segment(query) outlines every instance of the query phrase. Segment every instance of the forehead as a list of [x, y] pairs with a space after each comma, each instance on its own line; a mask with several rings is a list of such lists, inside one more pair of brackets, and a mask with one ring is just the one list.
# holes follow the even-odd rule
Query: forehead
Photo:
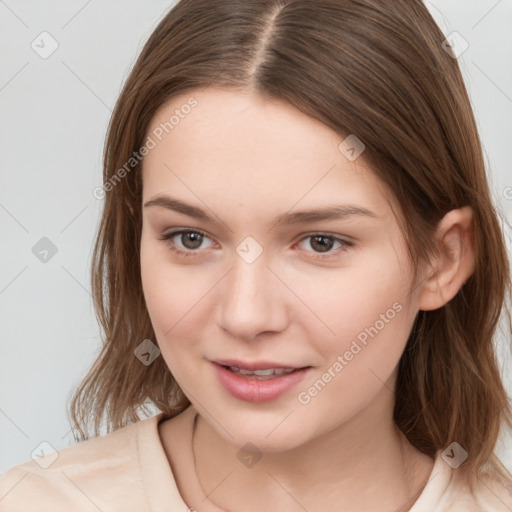
[[298, 201], [302, 207], [317, 206], [322, 203], [362, 203], [383, 214], [387, 208], [385, 189], [364, 160], [364, 153], [352, 162], [338, 147], [345, 137], [338, 134], [324, 124], [286, 103], [267, 99], [246, 90], [231, 90], [210, 88], [175, 97], [158, 109], [150, 124], [147, 134], [155, 144], [143, 160], [143, 196], [146, 200], [159, 193], [180, 191], [189, 198], [214, 197], [236, 204], [254, 208], [254, 213], [263, 213], [271, 206], [281, 211], [292, 208]]

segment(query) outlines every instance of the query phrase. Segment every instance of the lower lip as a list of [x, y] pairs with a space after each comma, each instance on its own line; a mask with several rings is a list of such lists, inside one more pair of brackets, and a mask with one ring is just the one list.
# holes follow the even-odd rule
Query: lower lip
[[275, 399], [303, 380], [306, 374], [311, 367], [304, 368], [272, 379], [262, 380], [240, 376], [218, 364], [212, 362], [218, 378], [222, 386], [233, 396], [238, 399], [250, 402], [257, 403], [268, 401]]

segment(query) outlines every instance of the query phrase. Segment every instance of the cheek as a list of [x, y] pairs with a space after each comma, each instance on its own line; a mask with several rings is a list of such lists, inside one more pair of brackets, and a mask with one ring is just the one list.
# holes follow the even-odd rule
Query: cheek
[[[170, 261], [170, 255], [162, 242], [143, 238], [141, 244], [141, 278], [145, 302], [156, 337], [156, 341], [169, 368], [176, 376], [186, 368], [191, 355], [195, 356], [194, 351], [199, 345], [198, 329], [201, 321], [212, 317], [207, 311], [209, 294], [218, 279], [217, 273], [205, 270], [201, 274], [195, 265], [178, 265]], [[197, 354], [200, 358], [203, 354]]]
[[317, 273], [314, 279], [309, 276], [297, 276], [293, 279], [295, 290], [308, 306], [307, 321], [310, 326], [316, 325], [317, 340], [323, 340], [323, 348], [327, 351], [331, 348], [341, 349], [358, 337], [363, 342], [368, 334], [366, 329], [375, 326], [379, 332], [389, 331], [404, 332], [400, 327], [402, 323], [409, 324], [406, 301], [410, 284], [393, 251], [388, 254], [382, 251], [378, 254], [369, 253], [354, 259], [354, 264], [335, 271], [330, 269], [324, 274]]
[[168, 345], [170, 341], [177, 338], [184, 343], [194, 335], [194, 319], [201, 314], [201, 299], [207, 292], [208, 286], [194, 281], [194, 275], [174, 270], [169, 266], [165, 268], [154, 266], [141, 267], [141, 271], [144, 296], [149, 315], [159, 343]]
[[189, 323], [192, 316], [191, 308], [195, 302], [189, 282], [181, 279], [182, 273], [174, 271], [170, 265], [157, 265], [141, 258], [141, 275], [146, 305], [156, 338], [155, 342], [158, 346], [165, 363], [175, 378], [181, 383], [188, 383], [187, 375], [194, 375], [193, 369], [189, 368], [191, 351], [193, 344], [192, 336], [195, 328]]
[[143, 232], [141, 243], [141, 281], [146, 305], [156, 334], [160, 342], [165, 334], [172, 331], [174, 326], [186, 313], [186, 306], [188, 302], [188, 295], [193, 293], [192, 284], [184, 272], [179, 270], [177, 266], [169, 264], [167, 260], [163, 243], [148, 238]]
[[[336, 376], [329, 385], [332, 391], [324, 394], [326, 405], [333, 396], [343, 391], [343, 401], [358, 401], [356, 395], [364, 402], [369, 401], [388, 379], [398, 363], [405, 347], [414, 319], [414, 304], [409, 303], [408, 293], [410, 285], [409, 277], [398, 260], [394, 251], [390, 250], [388, 254], [384, 251], [374, 258], [366, 257], [352, 267], [330, 275], [324, 286], [310, 287], [308, 304], [324, 325], [311, 315], [308, 325], [315, 325], [314, 332], [310, 330], [311, 340], [323, 363], [321, 370]], [[348, 396], [346, 391], [355, 387], [358, 393]]]

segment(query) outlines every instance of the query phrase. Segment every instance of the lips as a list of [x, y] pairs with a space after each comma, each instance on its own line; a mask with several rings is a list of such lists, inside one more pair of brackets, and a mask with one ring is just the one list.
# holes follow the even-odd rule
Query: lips
[[[214, 372], [219, 382], [225, 390], [232, 396], [237, 399], [256, 403], [268, 401], [276, 399], [299, 384], [312, 369], [312, 367], [300, 367], [276, 368], [255, 369], [251, 370], [243, 369], [238, 366], [221, 364], [212, 361]], [[279, 363], [260, 362], [253, 363], [249, 366], [262, 366], [279, 365]], [[230, 368], [240, 368], [236, 372]], [[248, 366], [248, 363], [237, 363]], [[233, 363], [232, 359], [231, 361], [223, 361]]]

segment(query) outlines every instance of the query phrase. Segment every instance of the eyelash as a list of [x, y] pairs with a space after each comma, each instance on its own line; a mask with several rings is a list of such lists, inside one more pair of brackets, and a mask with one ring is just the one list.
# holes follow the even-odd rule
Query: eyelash
[[[207, 238], [209, 238], [205, 233], [199, 230], [185, 229], [170, 232], [158, 239], [167, 243], [166, 244], [171, 251], [180, 256], [187, 257], [193, 257], [198, 256], [199, 249], [193, 250], [185, 250], [178, 247], [176, 245], [172, 240], [175, 236], [187, 233], [193, 233], [200, 234]], [[313, 259], [324, 260], [337, 256], [341, 252], [345, 252], [349, 248], [354, 246], [354, 243], [337, 237], [332, 235], [321, 233], [314, 233], [304, 236], [299, 242], [299, 243], [306, 239], [315, 237], [316, 236], [320, 236], [334, 240], [334, 241], [343, 245], [337, 251], [330, 252], [326, 255], [319, 253], [314, 253]]]

